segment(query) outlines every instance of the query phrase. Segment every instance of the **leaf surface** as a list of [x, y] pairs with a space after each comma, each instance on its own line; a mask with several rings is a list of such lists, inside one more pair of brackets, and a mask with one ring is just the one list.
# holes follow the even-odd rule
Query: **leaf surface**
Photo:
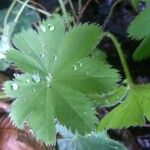
[[110, 139], [106, 134], [102, 132], [103, 133], [97, 132], [99, 133], [94, 133], [87, 136], [76, 135], [70, 140], [66, 139], [68, 140], [58, 140], [58, 143], [61, 149], [64, 150], [94, 150], [92, 149], [97, 150], [125, 150], [125, 147], [123, 145], [116, 141]]
[[128, 26], [128, 30], [129, 36], [134, 38], [135, 39], [139, 40], [144, 38], [145, 37], [150, 35], [150, 27], [149, 29], [150, 23], [150, 14], [149, 16], [150, 12], [150, 7], [146, 8], [144, 9], [146, 10], [144, 10], [137, 16], [135, 18], [131, 23], [129, 27]]
[[150, 84], [145, 84], [147, 85], [140, 85], [134, 86], [134, 88], [130, 90], [130, 91], [125, 101], [114, 109], [103, 118], [100, 122], [98, 127], [99, 129], [100, 130], [114, 128], [126, 128], [130, 126], [134, 126], [143, 125], [145, 122], [145, 116], [149, 121], [150, 119], [150, 110], [149, 112], [150, 102], [149, 103], [150, 96], [149, 92], [150, 88]]
[[4, 86], [4, 90], [7, 96], [16, 98], [11, 107], [11, 111], [10, 116], [12, 120], [18, 127], [22, 128], [25, 121], [27, 121], [37, 139], [47, 143], [54, 143], [56, 134], [55, 127], [55, 118], [68, 128], [75, 132], [76, 130], [82, 134], [95, 130], [95, 123], [97, 123], [94, 110], [92, 108], [92, 104], [86, 94], [93, 92], [95, 93], [115, 88], [118, 77], [118, 72], [102, 61], [101, 61], [88, 56], [95, 48], [101, 37], [102, 29], [95, 25], [81, 24], [66, 32], [61, 18], [57, 18], [45, 21], [38, 27], [38, 32], [32, 30], [24, 31], [16, 35], [12, 41], [17, 49], [11, 50], [7, 53], [7, 58], [14, 63], [26, 73], [18, 76], [12, 81], [7, 81]]

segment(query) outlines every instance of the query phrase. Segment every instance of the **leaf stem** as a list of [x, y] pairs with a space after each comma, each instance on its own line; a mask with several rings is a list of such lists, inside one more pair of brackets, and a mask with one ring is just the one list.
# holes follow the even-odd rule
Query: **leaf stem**
[[15, 6], [17, 2], [17, 0], [13, 0], [13, 1], [10, 6], [7, 12], [6, 11], [6, 15], [4, 19], [4, 28], [7, 24], [7, 21], [9, 16], [11, 12]]
[[103, 24], [103, 28], [105, 28], [107, 24], [109, 21], [109, 20], [111, 17], [115, 8], [122, 0], [116, 0], [112, 6], [108, 15]]
[[14, 22], [17, 22], [23, 11], [27, 4], [30, 0], [26, 0], [19, 11], [14, 20]]
[[120, 43], [118, 41], [114, 35], [110, 33], [106, 32], [105, 32], [103, 36], [103, 37], [106, 36], [110, 38], [114, 44], [118, 53], [121, 63], [123, 67], [123, 69], [125, 73], [127, 80], [127, 81], [129, 85], [129, 87], [133, 86], [134, 85], [129, 69], [127, 63], [123, 54], [123, 51], [122, 51]]
[[59, 0], [59, 3], [63, 13], [66, 23], [69, 29], [70, 24], [69, 26], [69, 22], [67, 18], [69, 18], [67, 16], [67, 12], [63, 2], [63, 0]]
[[[31, 10], [35, 10], [47, 16], [48, 17], [52, 15], [46, 11], [39, 8], [35, 8], [34, 6], [27, 4], [26, 5], [27, 7], [33, 9]], [[17, 0], [18, 3], [23, 4], [25, 3], [20, 0]]]

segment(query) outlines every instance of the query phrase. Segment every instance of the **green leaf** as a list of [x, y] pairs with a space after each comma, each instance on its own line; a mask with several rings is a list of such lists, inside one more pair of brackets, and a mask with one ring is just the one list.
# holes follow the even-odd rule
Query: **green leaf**
[[145, 116], [149, 121], [150, 119], [150, 112], [149, 108], [150, 104], [149, 98], [150, 100], [150, 94], [149, 92], [150, 88], [150, 84], [145, 84], [147, 85], [135, 85], [130, 90], [128, 95], [125, 101], [114, 109], [109, 113], [100, 121], [99, 126], [98, 125], [99, 130], [114, 128], [126, 128], [132, 126], [144, 125], [145, 121]]
[[128, 90], [127, 87], [123, 86], [120, 86], [116, 87], [113, 91], [109, 91], [105, 93], [96, 94], [92, 94], [88, 96], [92, 99], [92, 100], [95, 106], [100, 107], [110, 107], [116, 105], [117, 103], [121, 103], [123, 99], [124, 99], [127, 94]]
[[102, 51], [97, 48], [91, 53], [91, 57], [95, 57], [94, 58], [99, 60], [102, 61], [107, 62], [106, 57], [107, 59], [107, 55]]
[[78, 134], [77, 134], [70, 140], [58, 140], [59, 148], [62, 150], [94, 150], [92, 149], [97, 150], [125, 150], [125, 147], [123, 145], [116, 141], [110, 139], [106, 134], [107, 133], [101, 132], [102, 133], [98, 132], [100, 133], [94, 133], [84, 137], [85, 136], [82, 136]]
[[141, 44], [140, 45], [136, 50], [133, 55], [134, 60], [139, 60], [146, 59], [150, 57], [150, 48], [149, 50], [150, 46], [150, 35], [146, 37], [145, 37]]
[[135, 10], [137, 10], [139, 2], [139, 0], [131, 0], [131, 2]]
[[18, 76], [12, 81], [7, 81], [4, 86], [4, 90], [7, 96], [16, 98], [11, 107], [10, 117], [16, 126], [22, 128], [25, 121], [27, 121], [37, 139], [47, 143], [54, 143], [56, 134], [55, 127], [55, 118], [68, 128], [70, 128], [73, 132], [77, 131], [82, 134], [95, 130], [95, 124], [97, 120], [95, 116], [95, 112], [92, 108], [92, 104], [90, 100], [87, 96], [91, 91], [95, 93], [112, 89], [115, 88], [118, 77], [117, 71], [102, 61], [96, 60], [89, 55], [96, 46], [100, 39], [102, 31], [100, 27], [92, 24], [81, 24], [66, 32], [61, 18], [55, 18], [43, 22], [39, 27], [37, 32], [32, 30], [24, 31], [16, 35], [12, 41], [17, 49], [11, 50], [7, 53], [7, 58], [16, 64], [25, 74]]
[[149, 7], [144, 10], [137, 16], [135, 18], [131, 23], [128, 29], [129, 36], [134, 38], [135, 39], [139, 40], [144, 38], [145, 37], [150, 35], [150, 27], [149, 29], [150, 23], [150, 9]]
[[144, 38], [144, 39], [133, 55], [134, 60], [140, 60], [145, 59], [150, 57], [149, 43], [150, 39], [150, 28], [149, 30], [150, 22], [149, 24], [150, 20], [150, 15], [149, 17], [150, 12], [150, 8], [149, 7], [147, 8], [138, 15], [132, 22], [128, 29], [129, 36], [134, 37], [132, 38], [140, 40]]

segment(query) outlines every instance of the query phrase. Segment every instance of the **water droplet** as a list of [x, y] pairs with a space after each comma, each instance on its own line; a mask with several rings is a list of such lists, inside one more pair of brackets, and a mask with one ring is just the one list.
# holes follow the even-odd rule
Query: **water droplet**
[[33, 82], [39, 83], [41, 80], [39, 73], [35, 73], [37, 74], [33, 74], [32, 77]]
[[41, 31], [45, 33], [46, 31], [46, 27], [44, 25], [40, 25], [40, 27]]
[[81, 67], [82, 67], [83, 64], [81, 62], [77, 62], [78, 66]]
[[19, 74], [18, 73], [14, 73], [14, 76], [15, 78], [19, 76]]
[[25, 82], [29, 84], [30, 82], [30, 80], [29, 79], [24, 80], [27, 81]]
[[117, 99], [119, 100], [120, 98], [118, 95]]
[[85, 115], [87, 112], [84, 112]]
[[19, 86], [17, 83], [12, 83], [11, 87], [13, 91], [14, 89], [15, 91], [18, 90]]
[[42, 53], [40, 53], [41, 58], [44, 58], [46, 56]]
[[86, 71], [86, 75], [88, 75], [90, 73]]
[[33, 92], [37, 91], [35, 90], [37, 89], [33, 89]]
[[45, 44], [45, 43], [43, 42], [41, 43], [44, 48]]
[[33, 136], [34, 134], [34, 133], [32, 129], [30, 129], [29, 131]]
[[51, 73], [48, 73], [47, 77], [46, 75], [47, 87], [49, 87], [51, 86], [52, 77]]
[[54, 58], [55, 62], [57, 60], [57, 56], [55, 54]]
[[86, 135], [88, 136], [88, 137], [92, 135], [90, 133]]
[[52, 32], [56, 29], [55, 28], [53, 25], [49, 24], [48, 26], [51, 32]]
[[75, 70], [77, 70], [77, 66], [73, 65], [73, 70], [77, 71]]
[[107, 98], [106, 100], [106, 104], [109, 104], [109, 102]]

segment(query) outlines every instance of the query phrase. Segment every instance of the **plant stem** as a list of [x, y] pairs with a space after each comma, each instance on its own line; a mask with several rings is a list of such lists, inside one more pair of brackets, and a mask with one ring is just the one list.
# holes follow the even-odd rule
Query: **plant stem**
[[73, 0], [69, 0], [70, 7], [71, 9], [75, 20], [77, 20], [78, 17], [74, 7], [72, 1]]
[[81, 0], [78, 0], [78, 14], [82, 13], [81, 12], [82, 6]]
[[70, 24], [69, 26], [68, 16], [67, 18], [67, 12], [63, 2], [63, 0], [59, 0], [59, 3], [63, 13], [66, 23], [69, 29]]
[[121, 48], [121, 45], [120, 44], [114, 35], [110, 33], [106, 32], [105, 32], [103, 36], [106, 36], [110, 38], [113, 42], [115, 46], [119, 56], [121, 63], [123, 67], [124, 72], [126, 76], [128, 84], [129, 84], [129, 87], [132, 87], [134, 85], [130, 72], [126, 61], [124, 57], [123, 52]]
[[[86, 9], [92, 1], [92, 0], [87, 0], [85, 4], [82, 8], [80, 8], [81, 10], [78, 12], [80, 14], [78, 15], [77, 24], [79, 24], [80, 20], [82, 18], [82, 15], [83, 15]], [[81, 4], [81, 1], [79, 3]], [[82, 6], [82, 5], [81, 5]]]
[[8, 10], [4, 19], [4, 28], [7, 24], [7, 21], [10, 14], [17, 2], [17, 0], [13, 0], [13, 1], [10, 6]]
[[17, 22], [23, 11], [27, 4], [30, 0], [26, 0], [19, 11], [14, 20], [14, 22]]
[[[26, 4], [27, 7], [33, 9], [31, 10], [36, 10], [41, 13], [49, 17], [50, 16], [52, 15], [46, 11], [39, 8], [35, 8], [35, 7], [28, 4]], [[23, 4], [25, 3], [20, 0], [17, 0], [18, 3]]]
[[123, 0], [116, 0], [112, 6], [110, 11], [108, 15], [103, 24], [103, 28], [105, 28], [108, 22], [111, 17], [114, 10], [116, 6], [117, 4], [118, 6], [118, 2], [119, 3]]

